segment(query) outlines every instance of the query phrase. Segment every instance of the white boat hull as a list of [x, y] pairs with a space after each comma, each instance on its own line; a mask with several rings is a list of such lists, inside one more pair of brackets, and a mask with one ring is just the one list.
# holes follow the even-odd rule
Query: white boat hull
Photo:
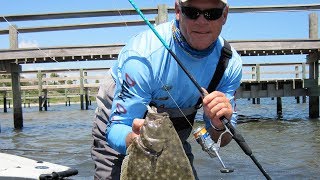
[[31, 159], [19, 156], [4, 153], [0, 153], [0, 180], [17, 179], [58, 179], [63, 177], [67, 177], [75, 175], [79, 172], [78, 171], [69, 167], [51, 163], [42, 161], [38, 161]]

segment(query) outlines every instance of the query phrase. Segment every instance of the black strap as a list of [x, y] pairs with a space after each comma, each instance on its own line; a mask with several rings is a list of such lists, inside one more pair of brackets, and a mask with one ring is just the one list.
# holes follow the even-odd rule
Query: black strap
[[[210, 83], [207, 89], [207, 90], [209, 93], [215, 91], [222, 78], [226, 68], [227, 68], [229, 60], [230, 60], [232, 56], [232, 52], [230, 44], [224, 39], [224, 45], [222, 49], [221, 50], [221, 54], [216, 70]], [[196, 107], [200, 107], [199, 106], [202, 102], [202, 98], [200, 97], [196, 105]]]
[[[176, 131], [178, 132], [184, 129], [191, 128], [189, 127], [193, 126], [195, 117], [197, 112], [195, 110], [195, 112], [191, 114], [186, 116], [186, 117], [180, 117], [170, 118], [170, 120], [171, 120]], [[186, 119], [187, 118], [187, 121]]]

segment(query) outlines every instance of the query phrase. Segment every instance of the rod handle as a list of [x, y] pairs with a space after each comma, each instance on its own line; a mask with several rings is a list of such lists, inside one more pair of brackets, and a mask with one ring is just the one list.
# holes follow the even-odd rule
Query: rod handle
[[240, 147], [245, 153], [245, 154], [249, 156], [252, 155], [252, 151], [248, 144], [246, 142], [242, 135], [236, 130], [234, 126], [232, 126], [232, 124], [226, 119], [227, 118], [223, 116], [223, 117], [220, 118], [220, 119], [224, 124], [230, 131], [232, 134], [232, 138], [237, 142]]

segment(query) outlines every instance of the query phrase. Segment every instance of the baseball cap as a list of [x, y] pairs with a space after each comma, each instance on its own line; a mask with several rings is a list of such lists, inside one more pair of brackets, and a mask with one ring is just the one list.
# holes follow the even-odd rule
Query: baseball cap
[[[189, 0], [178, 0], [183, 3], [184, 3], [188, 1]], [[227, 4], [227, 0], [219, 0], [222, 2], [226, 4]]]

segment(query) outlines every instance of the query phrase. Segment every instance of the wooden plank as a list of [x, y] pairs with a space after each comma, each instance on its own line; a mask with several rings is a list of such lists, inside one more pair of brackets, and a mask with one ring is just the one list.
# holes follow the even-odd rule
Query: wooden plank
[[[261, 53], [261, 55], [266, 55], [267, 52], [269, 55], [274, 54], [283, 54], [287, 53], [288, 54], [292, 53], [293, 54], [298, 53], [295, 51], [291, 52], [290, 50], [304, 50], [300, 53], [304, 53], [307, 54], [311, 52], [307, 52], [305, 51], [312, 50], [318, 51], [320, 48], [320, 41], [318, 40], [302, 39], [289, 39], [287, 40], [265, 40], [243, 41], [231, 41], [231, 45], [238, 51], [240, 51], [242, 55], [248, 55], [250, 52], [253, 56], [254, 55]], [[264, 53], [262, 52], [265, 51]]]
[[[132, 21], [113, 22], [99, 23], [94, 23], [78, 24], [60, 25], [52, 26], [32, 27], [19, 27], [18, 30], [19, 33], [30, 33], [41, 32], [52, 31], [71, 30], [79, 30], [83, 29], [100, 28], [114, 27], [129, 26], [135, 26], [146, 25], [144, 21], [142, 20], [136, 20]], [[9, 31], [5, 29], [0, 29], [0, 35], [3, 34], [8, 34]], [[155, 23], [155, 20], [153, 19], [148, 21], [152, 22], [150, 23]]]
[[[0, 50], [0, 61], [19, 60], [18, 63], [50, 62], [57, 62], [54, 58], [60, 57], [65, 59], [58, 62], [60, 62], [86, 60], [97, 60], [91, 57], [96, 55], [99, 56], [105, 56], [106, 60], [111, 55], [117, 56], [121, 49], [125, 45], [117, 44], [115, 45], [101, 45], [91, 46], [63, 47], [41, 48], [30, 48], [14, 50]], [[286, 54], [287, 51], [299, 54], [307, 54], [320, 50], [320, 40], [301, 39], [299, 40], [273, 40], [265, 41], [267, 40], [243, 41], [230, 41], [230, 43], [242, 56], [257, 55], [260, 51], [265, 53], [260, 55], [282, 54]], [[113, 60], [116, 58], [110, 58]]]
[[109, 76], [86, 76], [85, 79], [89, 79], [98, 80], [102, 80], [107, 78]]
[[[271, 63], [265, 62], [267, 63], [259, 64], [261, 67], [267, 66], [265, 67], [272, 66], [301, 66], [306, 63], [303, 62], [299, 63], [293, 62], [294, 63], [288, 62], [289, 63], [284, 62], [276, 63]], [[255, 66], [258, 64], [254, 63], [243, 63], [243, 67]]]
[[[61, 73], [78, 72], [79, 70], [77, 67], [76, 69], [72, 69], [72, 67], [69, 68], [63, 69], [45, 69], [40, 71], [43, 73], [51, 73], [56, 72]], [[89, 69], [84, 69], [85, 71], [90, 72], [103, 71], [107, 72], [110, 68], [108, 67], [92, 67]], [[22, 75], [27, 74], [31, 74], [36, 73], [40, 70], [36, 70], [28, 69], [29, 70], [24, 70], [22, 71]]]
[[318, 79], [305, 79], [304, 81], [304, 85], [302, 85], [306, 88], [317, 88], [319, 86], [320, 87], [318, 84], [320, 83]]
[[309, 4], [283, 5], [264, 6], [248, 6], [238, 7], [240, 6], [234, 7], [230, 7], [229, 10], [230, 13], [244, 13], [263, 12], [275, 12], [294, 11], [301, 11], [312, 10], [316, 10], [320, 9], [320, 5], [319, 3], [317, 4]]
[[[0, 50], [0, 60], [14, 60], [19, 59], [22, 61], [19, 63], [34, 63], [37, 58], [36, 62], [57, 62], [54, 57], [66, 57], [64, 61], [60, 62], [74, 61], [83, 60], [97, 60], [95, 59], [86, 59], [96, 55], [99, 56], [103, 55], [107, 57], [110, 55], [117, 55], [120, 51], [123, 45], [116, 44], [114, 45], [109, 45], [99, 46], [101, 45], [93, 46], [88, 46], [68, 47], [64, 47], [42, 48], [33, 48], [13, 50]], [[84, 59], [81, 59], [81, 55], [85, 57]]]
[[[134, 9], [130, 8], [130, 9], [106, 10], [85, 11], [69, 12], [57, 12], [41, 14], [31, 14], [9, 15], [3, 15], [6, 19], [0, 17], [0, 22], [6, 22], [6, 20], [10, 22], [15, 21], [41, 20], [54, 19], [77, 18], [97, 17], [108, 16], [118, 16], [135, 15], [137, 14]], [[258, 12], [263, 12], [296, 11], [315, 10], [320, 9], [320, 4], [303, 4], [301, 5], [285, 5], [263, 6], [232, 6], [228, 9], [230, 13], [237, 13]], [[141, 8], [141, 11], [145, 14], [158, 14], [158, 8]], [[168, 9], [169, 13], [174, 13], [174, 7], [169, 7]]]
[[58, 77], [46, 78], [42, 78], [43, 81], [59, 81], [74, 80], [80, 80], [80, 79], [79, 75], [78, 77], [73, 76], [71, 77]]
[[[10, 15], [2, 15], [7, 19], [0, 18], [0, 22], [6, 22], [6, 20], [10, 22], [15, 21], [19, 21], [40, 20], [56, 19], [77, 18], [85, 18], [92, 17], [113, 16], [118, 16], [133, 15], [137, 15], [137, 13], [134, 9], [130, 8], [132, 9], [127, 9], [107, 10], [103, 10], [87, 11], [67, 12], [57, 12], [41, 14], [30, 14]], [[141, 11], [145, 14], [155, 14], [159, 11], [158, 10], [157, 8], [141, 8]]]

